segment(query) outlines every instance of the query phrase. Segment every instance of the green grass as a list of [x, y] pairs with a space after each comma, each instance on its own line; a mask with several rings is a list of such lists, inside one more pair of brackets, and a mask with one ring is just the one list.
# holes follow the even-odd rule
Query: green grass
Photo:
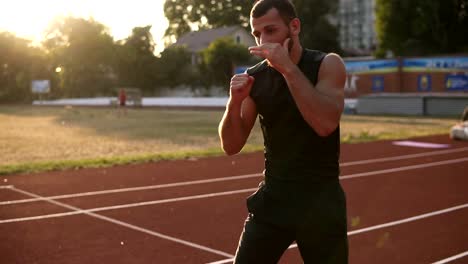
[[[129, 109], [126, 115], [119, 115], [118, 109], [108, 108], [6, 106], [0, 106], [0, 174], [10, 174], [75, 168], [98, 167], [162, 160], [222, 155], [217, 134], [217, 127], [224, 111], [192, 111], [149, 109]], [[437, 134], [447, 134], [450, 127], [458, 120], [454, 118], [438, 118], [355, 116], [344, 115], [342, 119], [341, 128], [342, 143], [351, 143], [385, 139], [398, 139]], [[262, 132], [256, 124], [243, 152], [263, 150]]]

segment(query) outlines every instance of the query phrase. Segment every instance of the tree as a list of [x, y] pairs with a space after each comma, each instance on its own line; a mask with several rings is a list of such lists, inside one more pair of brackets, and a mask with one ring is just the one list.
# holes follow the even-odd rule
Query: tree
[[242, 45], [236, 44], [232, 38], [228, 37], [224, 38], [221, 38], [213, 42], [204, 50], [201, 53], [203, 60], [200, 71], [206, 80], [210, 80], [214, 84], [225, 86], [229, 85], [230, 80], [233, 74], [234, 68], [236, 64], [247, 63], [251, 57], [246, 47]]
[[64, 95], [75, 97], [94, 96], [102, 94], [110, 94], [112, 90], [115, 80], [114, 76], [115, 50], [113, 39], [105, 26], [91, 19], [87, 20], [80, 18], [67, 17], [63, 18], [57, 18], [47, 31], [46, 39], [43, 43], [44, 47], [48, 50], [56, 67], [61, 67], [60, 77]]
[[151, 32], [150, 34], [151, 26], [144, 27], [137, 27], [132, 30], [132, 35], [123, 41], [120, 42], [117, 47], [118, 60], [117, 64], [119, 84], [120, 85], [140, 88], [147, 92], [152, 92], [156, 85], [157, 69], [157, 59], [154, 53], [155, 45]]
[[165, 86], [171, 87], [172, 88], [184, 84], [189, 84], [193, 82], [193, 72], [191, 62], [191, 55], [189, 51], [184, 47], [178, 46], [173, 46], [168, 48], [167, 48], [161, 53], [161, 57], [158, 63], [157, 69], [159, 84]]
[[14, 34], [6, 32], [0, 32], [0, 102], [27, 102], [32, 99], [31, 86], [31, 81], [34, 79], [50, 79], [50, 72], [47, 68], [47, 57], [43, 50], [34, 47], [30, 47], [30, 41], [16, 37]]
[[332, 17], [336, 15], [338, 6], [338, 0], [292, 0], [295, 4], [298, 15], [301, 21], [301, 29], [302, 27], [301, 37], [302, 45], [307, 48], [315, 49], [327, 52], [331, 52], [342, 53], [338, 39], [339, 34], [337, 26], [332, 23]]
[[423, 0], [414, 0], [410, 1], [402, 0], [377, 0], [377, 32], [379, 43], [380, 43], [376, 55], [383, 58], [388, 51], [392, 51], [396, 56], [408, 56], [455, 53], [468, 52], [468, 42], [466, 36], [468, 33], [468, 0], [435, 0], [431, 1]]
[[[223, 1], [201, 0], [166, 0], [164, 8], [166, 16], [169, 22], [169, 26], [166, 32], [166, 36], [172, 37], [176, 38], [187, 32], [191, 31], [190, 25], [195, 25], [199, 28], [214, 28], [233, 25], [240, 25], [250, 31], [249, 25], [250, 11], [254, 1], [250, 0], [227, 0]], [[303, 30], [301, 34], [302, 43], [305, 47], [327, 51], [340, 52], [337, 27], [330, 22], [330, 17], [336, 14], [338, 0], [293, 0], [302, 23]]]
[[164, 6], [165, 15], [169, 21], [169, 26], [164, 35], [177, 38], [183, 34], [192, 31], [191, 25], [198, 27], [200, 29], [215, 28], [223, 26], [238, 25], [248, 28], [250, 8], [252, 5], [253, 0], [225, 0], [221, 1], [205, 0], [166, 0]]

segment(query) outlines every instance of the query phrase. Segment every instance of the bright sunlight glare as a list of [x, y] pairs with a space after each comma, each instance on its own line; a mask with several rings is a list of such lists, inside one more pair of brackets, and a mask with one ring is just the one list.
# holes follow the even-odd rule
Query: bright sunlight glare
[[86, 19], [92, 18], [96, 21], [105, 25], [115, 40], [123, 39], [129, 36], [133, 28], [143, 26], [152, 25], [151, 33], [157, 45], [157, 51], [161, 51], [164, 47], [162, 39], [168, 24], [163, 11], [164, 0], [116, 0], [112, 1], [104, 0], [23, 0], [8, 0], [2, 2], [2, 6], [0, 9], [0, 31], [7, 31], [15, 34], [16, 36], [32, 40], [36, 44], [41, 42], [44, 36], [44, 32], [52, 21], [59, 16], [67, 16], [82, 17]]

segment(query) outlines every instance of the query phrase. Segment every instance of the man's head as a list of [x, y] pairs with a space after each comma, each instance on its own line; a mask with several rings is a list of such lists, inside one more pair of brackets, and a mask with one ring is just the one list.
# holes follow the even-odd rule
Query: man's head
[[258, 45], [265, 43], [282, 43], [286, 38], [291, 38], [290, 44], [292, 45], [294, 42], [298, 42], [298, 37], [300, 30], [300, 23], [294, 5], [288, 0], [257, 0], [252, 9], [250, 14], [252, 33], [256, 39]]
[[286, 26], [290, 23], [292, 19], [297, 18], [297, 13], [293, 4], [288, 0], [256, 0], [250, 14], [251, 18], [258, 18], [264, 16], [271, 9], [275, 8], [279, 13]]

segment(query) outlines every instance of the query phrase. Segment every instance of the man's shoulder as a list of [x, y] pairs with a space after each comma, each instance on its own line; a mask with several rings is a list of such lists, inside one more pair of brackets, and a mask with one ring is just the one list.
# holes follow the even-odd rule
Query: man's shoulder
[[320, 68], [325, 65], [322, 64], [330, 65], [334, 66], [332, 67], [343, 65], [344, 67], [344, 63], [343, 60], [339, 54], [335, 53], [332, 52], [328, 53], [322, 51], [309, 49], [305, 49], [304, 54], [302, 61], [302, 63], [306, 64], [307, 65], [316, 65], [320, 67]]
[[313, 62], [321, 62], [327, 55], [327, 53], [322, 51], [310, 49], [305, 49], [304, 54], [304, 58], [306, 61]]

